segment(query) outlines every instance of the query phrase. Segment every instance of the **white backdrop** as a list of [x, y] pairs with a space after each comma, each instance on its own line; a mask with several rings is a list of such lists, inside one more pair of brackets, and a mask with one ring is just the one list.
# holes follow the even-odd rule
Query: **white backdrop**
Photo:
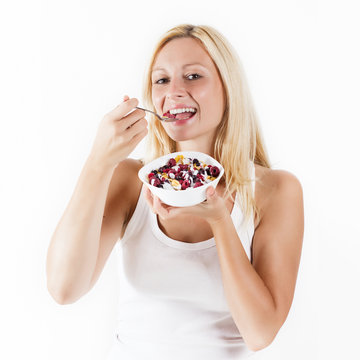
[[[243, 62], [260, 119], [273, 167], [288, 170], [297, 176], [303, 185], [305, 202], [305, 237], [295, 297], [289, 316], [272, 345], [257, 354], [253, 359], [356, 359], [357, 330], [359, 295], [355, 292], [360, 272], [357, 263], [360, 235], [358, 216], [359, 192], [358, 141], [360, 64], [359, 43], [359, 12], [353, 1], [279, 0], [225, 1], [114, 1], [65, 0], [45, 1], [14, 1], [0, 7], [1, 65], [0, 149], [2, 169], [1, 184], [0, 318], [0, 359], [76, 360], [80, 359], [97, 360], [104, 359], [112, 341], [115, 322], [117, 287], [115, 270], [116, 260], [112, 254], [98, 282], [90, 293], [72, 305], [60, 306], [53, 301], [46, 288], [45, 264], [47, 248], [53, 232], [70, 198], [95, 136], [100, 119], [121, 101], [124, 94], [141, 99], [141, 87], [145, 64], [156, 41], [163, 32], [180, 23], [207, 24], [219, 29], [236, 48]], [[142, 142], [130, 157], [137, 157], [143, 152]]]

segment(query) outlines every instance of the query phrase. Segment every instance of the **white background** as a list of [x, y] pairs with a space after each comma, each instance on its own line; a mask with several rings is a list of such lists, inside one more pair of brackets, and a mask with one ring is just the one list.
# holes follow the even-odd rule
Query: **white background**
[[[117, 290], [114, 253], [110, 258], [98, 282], [91, 292], [74, 304], [65, 306], [57, 305], [46, 290], [45, 264], [47, 248], [53, 232], [69, 200], [92, 144], [101, 118], [121, 101], [124, 94], [141, 99], [141, 88], [144, 68], [155, 43], [162, 33], [180, 23], [206, 24], [216, 27], [230, 40], [242, 59], [259, 116], [273, 167], [288, 170], [297, 176], [303, 185], [305, 204], [305, 233], [303, 251], [294, 301], [287, 320], [272, 345], [257, 354], [253, 359], [354, 359], [357, 355], [359, 313], [356, 309], [360, 299], [355, 291], [360, 273], [357, 258], [359, 248], [359, 138], [358, 134], [360, 73], [359, 36], [359, 11], [354, 2], [302, 0], [250, 1], [114, 1], [65, 0], [61, 1], [14, 1], [0, 8], [1, 63], [0, 72], [0, 129], [1, 179], [0, 320], [0, 359], [104, 360], [113, 338]], [[131, 156], [136, 157], [144, 150], [142, 142]]]

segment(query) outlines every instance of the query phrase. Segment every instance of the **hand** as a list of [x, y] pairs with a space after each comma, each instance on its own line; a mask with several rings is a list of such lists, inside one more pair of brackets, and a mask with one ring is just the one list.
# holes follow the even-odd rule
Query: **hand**
[[198, 216], [206, 220], [211, 226], [225, 218], [225, 217], [230, 215], [230, 213], [223, 198], [219, 196], [215, 189], [211, 186], [209, 186], [206, 192], [207, 200], [197, 205], [186, 207], [176, 207], [170, 206], [164, 203], [156, 196], [152, 194], [148, 187], [144, 187], [145, 194], [145, 198], [153, 212], [159, 215], [162, 220], [177, 218], [182, 215]]
[[136, 98], [129, 99], [129, 96], [124, 96], [124, 101], [103, 117], [101, 122], [91, 151], [90, 158], [98, 163], [102, 166], [111, 167], [116, 167], [122, 161], [127, 158], [130, 153], [134, 150], [137, 145], [147, 134], [147, 122], [144, 111], [137, 109], [129, 114], [139, 103]]

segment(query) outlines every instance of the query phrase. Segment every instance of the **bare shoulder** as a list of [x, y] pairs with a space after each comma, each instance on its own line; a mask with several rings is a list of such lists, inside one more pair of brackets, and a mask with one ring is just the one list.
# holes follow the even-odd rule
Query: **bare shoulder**
[[298, 178], [290, 172], [285, 170], [267, 168], [256, 164], [255, 167], [256, 182], [255, 193], [255, 201], [260, 211], [260, 218], [256, 220], [256, 225], [260, 224], [261, 219], [264, 215], [275, 202], [288, 201], [292, 198], [297, 197], [301, 202], [303, 193], [302, 186]]
[[259, 167], [255, 170], [257, 176], [255, 198], [261, 208], [261, 217], [254, 233], [252, 248], [252, 264], [272, 294], [277, 310], [279, 324], [282, 325], [286, 318], [293, 298], [295, 286], [301, 253], [304, 230], [304, 214], [302, 186], [298, 178], [293, 174], [284, 170], [275, 170]]

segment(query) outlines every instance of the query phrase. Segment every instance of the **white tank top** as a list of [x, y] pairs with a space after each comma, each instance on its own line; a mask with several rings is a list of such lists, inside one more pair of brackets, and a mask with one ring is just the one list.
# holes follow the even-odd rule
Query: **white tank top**
[[[136, 208], [123, 237], [116, 246], [116, 250], [118, 258], [119, 294], [117, 327], [113, 346], [108, 356], [108, 360], [170, 360], [222, 360], [243, 359], [255, 353], [248, 349], [232, 318], [225, 295], [221, 275], [221, 270], [214, 238], [195, 243], [187, 243], [172, 239], [165, 235], [158, 226], [157, 215], [152, 212], [144, 199], [141, 191]], [[254, 232], [253, 222], [245, 226], [241, 209], [235, 201], [231, 214], [232, 219], [247, 256], [251, 261], [251, 245]], [[252, 179], [255, 180], [255, 168], [252, 163]], [[255, 193], [255, 181], [253, 181], [253, 190]]]

